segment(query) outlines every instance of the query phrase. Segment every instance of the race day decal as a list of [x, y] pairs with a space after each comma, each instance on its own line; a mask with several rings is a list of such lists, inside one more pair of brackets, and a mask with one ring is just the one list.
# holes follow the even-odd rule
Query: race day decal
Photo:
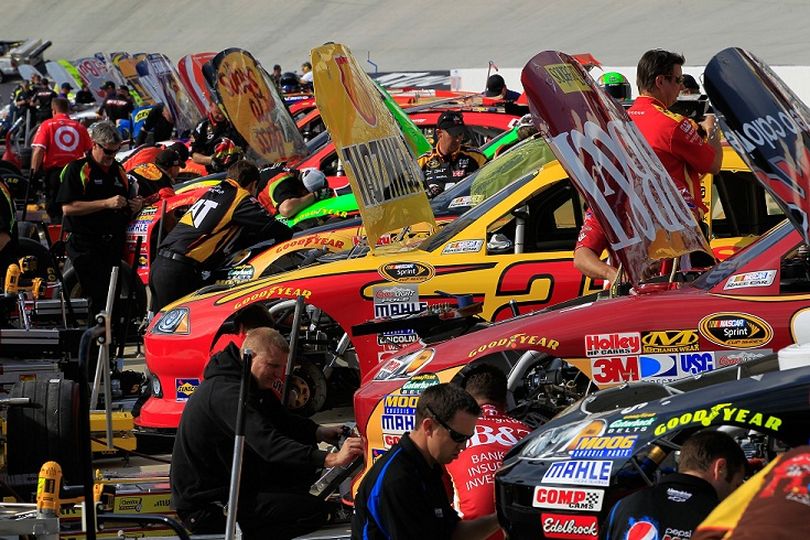
[[[391, 318], [402, 317], [410, 314], [419, 313], [427, 309], [428, 304], [419, 300], [418, 286], [414, 284], [400, 284], [393, 286], [379, 286], [373, 288], [373, 296], [374, 318]], [[377, 335], [377, 345], [390, 345], [401, 346], [418, 341], [418, 336], [412, 328], [401, 329], [382, 332]]]
[[700, 321], [698, 327], [701, 334], [711, 342], [724, 347], [742, 349], [751, 349], [760, 348], [770, 342], [774, 334], [771, 326], [764, 320], [756, 316], [745, 313], [726, 312], [712, 314], [705, 317]]
[[404, 433], [415, 430], [415, 410], [420, 395], [426, 388], [440, 383], [438, 376], [434, 373], [425, 373], [416, 375], [403, 385], [398, 392], [386, 395], [383, 400], [383, 411], [381, 417], [381, 423], [383, 442], [386, 449], [396, 444]]
[[710, 407], [682, 413], [656, 425], [653, 432], [657, 436], [661, 436], [675, 429], [697, 424], [707, 427], [715, 423], [731, 423], [753, 428], [762, 428], [777, 432], [782, 425], [782, 418], [732, 406], [732, 403], [719, 403]]
[[613, 462], [609, 461], [583, 460], [571, 460], [569, 461], [559, 461], [551, 463], [545, 472], [543, 477], [541, 483], [572, 485], [579, 486], [583, 485], [590, 486], [600, 486], [605, 487], [609, 486], [611, 477]]

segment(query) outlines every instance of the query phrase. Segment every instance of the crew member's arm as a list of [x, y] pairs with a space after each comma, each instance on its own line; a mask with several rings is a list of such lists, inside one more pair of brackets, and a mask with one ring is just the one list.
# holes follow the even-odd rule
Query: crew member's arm
[[39, 145], [32, 145], [31, 170], [32, 174], [36, 175], [41, 171], [43, 160], [44, 160], [45, 148]]
[[77, 216], [90, 214], [109, 209], [116, 210], [121, 209], [129, 205], [125, 197], [118, 195], [105, 199], [90, 201], [75, 201], [68, 203], [62, 204], [62, 210], [64, 215], [72, 215]]
[[246, 197], [239, 204], [233, 214], [232, 220], [236, 223], [242, 225], [245, 229], [255, 231], [256, 235], [267, 239], [272, 238], [277, 242], [285, 241], [291, 238], [293, 234], [293, 230], [277, 220], [267, 212], [261, 204], [254, 197]]
[[459, 522], [453, 532], [452, 540], [470, 540], [485, 539], [500, 529], [496, 513], [494, 513], [471, 520], [463, 520]]
[[63, 214], [77, 216], [90, 214], [109, 209], [116, 210], [128, 206], [128, 202], [125, 197], [118, 195], [105, 199], [89, 201], [80, 200], [83, 196], [84, 190], [80, 176], [81, 161], [74, 161], [64, 168], [60, 176], [60, 185], [56, 200], [62, 207]]
[[672, 133], [672, 152], [700, 174], [709, 173], [715, 174], [719, 172], [722, 164], [722, 150], [719, 135], [719, 131], [714, 129], [715, 121], [711, 114], [701, 124], [709, 136], [709, 140], [705, 140], [701, 137], [696, 122], [684, 117]]
[[714, 115], [707, 115], [700, 124], [706, 131], [708, 135], [707, 144], [713, 148], [715, 152], [714, 158], [707, 172], [714, 174], [719, 173], [721, 169], [723, 156], [722, 147], [720, 139], [720, 132], [716, 124], [716, 119]]
[[594, 251], [589, 248], [584, 246], [580, 246], [575, 250], [573, 262], [576, 269], [584, 275], [593, 279], [601, 279], [606, 280], [612, 284], [616, 278], [618, 273], [617, 269], [611, 266], [601, 259]]
[[31, 172], [35, 175], [42, 171], [42, 163], [43, 163], [50, 133], [50, 123], [45, 123], [38, 128], [31, 143], [32, 151]]
[[317, 200], [315, 193], [307, 193], [306, 195], [299, 197], [290, 197], [283, 200], [278, 207], [278, 213], [284, 217], [288, 218], [294, 216], [303, 209], [308, 207], [315, 203]]

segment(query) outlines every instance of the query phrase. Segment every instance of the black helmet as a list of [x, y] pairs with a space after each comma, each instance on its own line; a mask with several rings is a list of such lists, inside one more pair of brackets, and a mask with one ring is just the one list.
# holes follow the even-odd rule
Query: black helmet
[[284, 72], [280, 77], [279, 81], [279, 85], [283, 93], [293, 93], [302, 91], [301, 84], [298, 75], [292, 72]]

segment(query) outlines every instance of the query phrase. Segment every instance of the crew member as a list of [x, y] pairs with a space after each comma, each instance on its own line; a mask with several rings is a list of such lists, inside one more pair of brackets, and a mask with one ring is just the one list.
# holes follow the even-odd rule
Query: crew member
[[275, 64], [272, 69], [270, 76], [270, 78], [280, 92], [280, 82], [282, 74], [282, 69], [279, 64]]
[[171, 139], [175, 126], [173, 117], [170, 108], [163, 104], [158, 104], [150, 110], [141, 128], [136, 141], [137, 146], [144, 144], [154, 144]]
[[98, 112], [114, 124], [121, 120], [128, 120], [134, 109], [134, 105], [127, 91], [123, 92], [116, 92], [115, 82], [108, 81], [101, 87], [107, 94]]
[[427, 195], [431, 198], [439, 194], [482, 166], [486, 161], [486, 157], [479, 151], [462, 144], [466, 131], [462, 113], [455, 111], [445, 111], [439, 118], [436, 131], [436, 142], [432, 151], [424, 154], [418, 158], [418, 164], [424, 173]]
[[171, 149], [164, 149], [157, 154], [153, 163], [143, 163], [128, 172], [130, 183], [134, 185], [138, 195], [144, 198], [144, 204], [152, 204], [160, 198], [174, 194], [173, 185], [184, 163], [178, 153]]
[[259, 200], [266, 207], [273, 207], [276, 213], [288, 218], [294, 216], [304, 209], [318, 201], [332, 197], [335, 193], [328, 185], [325, 175], [319, 170], [312, 168], [308, 168], [299, 171], [294, 169], [283, 170], [281, 178], [272, 180], [259, 194]]
[[65, 82], [60, 85], [60, 92], [57, 97], [62, 98], [69, 100], [69, 95], [73, 88], [68, 82]]
[[483, 539], [498, 531], [498, 523], [494, 513], [474, 520], [461, 520], [451, 504], [443, 480], [442, 466], [451, 463], [474, 435], [480, 408], [471, 395], [457, 386], [445, 383], [429, 387], [421, 395], [416, 405], [415, 430], [403, 435], [399, 442], [375, 462], [361, 482], [354, 500], [355, 510], [352, 520], [352, 538], [356, 540], [393, 539], [446, 539], [450, 538]]
[[93, 94], [89, 89], [86, 82], [82, 82], [80, 90], [76, 93], [75, 98], [75, 102], [77, 105], [92, 104], [96, 102], [95, 96]]
[[607, 522], [602, 531], [602, 538], [608, 540], [624, 540], [628, 538], [691, 538], [693, 532], [717, 505], [743, 483], [747, 464], [746, 456], [731, 436], [719, 431], [701, 431], [689, 438], [683, 445], [680, 453], [679, 472], [665, 477], [656, 485], [636, 492], [618, 501], [609, 514]]
[[239, 501], [236, 519], [246, 540], [271, 537], [285, 539], [308, 533], [321, 527], [326, 521], [328, 509], [324, 501], [309, 494], [309, 489], [321, 467], [345, 466], [363, 454], [362, 440], [356, 437], [348, 438], [337, 453], [328, 453], [318, 449], [317, 443], [323, 441], [336, 444], [341, 434], [341, 428], [319, 426], [311, 420], [289, 413], [281, 403], [289, 345], [275, 329], [264, 327], [248, 331], [240, 352], [233, 343], [212, 357], [204, 372], [204, 379], [186, 403], [175, 440], [171, 468], [172, 503], [185, 526], [194, 534], [216, 534], [225, 531], [223, 507], [227, 502], [242, 368], [242, 354], [248, 349], [253, 352], [250, 389], [245, 410], [245, 440]]
[[177, 153], [182, 163], [186, 163], [189, 158], [189, 149], [183, 142], [176, 142], [168, 146], [164, 147], [160, 145], [154, 145], [150, 146], [146, 145], [138, 149], [125, 160], [122, 165], [127, 172], [144, 163], [153, 163], [158, 154], [165, 149], [170, 149]]
[[311, 90], [313, 83], [313, 75], [311, 62], [306, 62], [302, 63], [301, 68], [302, 76], [301, 74], [300, 80], [302, 84], [307, 89]]
[[7, 269], [17, 258], [19, 241], [18, 236], [16, 214], [16, 210], [13, 197], [6, 183], [0, 177], [0, 288], [4, 287]]
[[62, 216], [61, 204], [56, 202], [56, 197], [60, 187], [60, 175], [65, 165], [80, 158], [87, 152], [92, 149], [93, 145], [87, 130], [82, 124], [69, 118], [68, 113], [69, 105], [66, 98], [55, 98], [51, 101], [52, 117], [41, 124], [33, 139], [31, 169], [33, 178], [43, 178], [46, 198], [46, 209], [52, 223], [60, 223]]
[[[682, 55], [657, 49], [645, 52], [637, 65], [637, 84], [640, 95], [628, 110], [629, 115], [661, 161], [698, 221], [708, 209], [702, 202], [700, 179], [707, 173], [718, 174], [722, 164], [722, 151], [719, 134], [715, 127], [715, 117], [708, 114], [699, 125], [692, 120], [667, 109], [676, 102], [683, 83], [682, 66], [685, 61]], [[599, 232], [596, 227], [583, 228], [580, 234], [581, 244], [574, 251], [574, 266], [585, 275], [597, 279], [611, 273], [615, 279], [615, 271], [607, 272], [599, 258], [600, 252], [591, 249], [591, 245], [607, 244], [606, 240], [589, 238]]]
[[494, 74], [489, 76], [486, 84], [485, 97], [494, 98], [498, 98], [503, 101], [514, 102], [520, 97], [519, 93], [508, 89], [502, 76], [498, 74]]
[[39, 123], [51, 118], [52, 113], [51, 106], [51, 101], [58, 96], [50, 86], [50, 81], [46, 78], [42, 78], [40, 85], [34, 87], [34, 92], [31, 100], [31, 104], [34, 109], [35, 115], [35, 122]]
[[[507, 379], [503, 371], [493, 365], [483, 364], [472, 369], [464, 380], [463, 387], [475, 400], [482, 409], [475, 428], [475, 433], [457, 459], [446, 465], [446, 470], [450, 474], [454, 488], [454, 505], [463, 520], [474, 519], [495, 513], [494, 471], [501, 466], [505, 454], [510, 448], [531, 431], [529, 426], [505, 414], [506, 407]], [[490, 540], [502, 539], [504, 534], [500, 531], [490, 536]]]
[[69, 234], [66, 246], [67, 253], [74, 267], [83, 292], [90, 300], [90, 313], [95, 314], [105, 307], [111, 269], [120, 263], [125, 243], [127, 225], [132, 215], [138, 212], [142, 205], [141, 197], [131, 195], [127, 175], [114, 158], [122, 143], [121, 135], [111, 122], [103, 121], [91, 126], [90, 135], [93, 145], [91, 150], [83, 157], [68, 164], [61, 173], [61, 182], [56, 201], [62, 205], [63, 218], [63, 230]]
[[[207, 118], [201, 121], [195, 128], [192, 134], [191, 155], [194, 162], [205, 166], [209, 173], [218, 172], [228, 167], [229, 153], [237, 154], [239, 149], [243, 149], [247, 146], [244, 140], [238, 132], [215, 103], [211, 103]], [[235, 148], [229, 149], [217, 150], [217, 146], [223, 143], [223, 139], [230, 141]]]
[[181, 218], [178, 223], [160, 244], [158, 255], [153, 262], [150, 273], [150, 285], [154, 299], [153, 307], [155, 312], [171, 302], [199, 288], [202, 283], [202, 271], [214, 269], [223, 262], [246, 236], [257, 241], [271, 238], [278, 242], [288, 240], [292, 235], [292, 230], [275, 219], [254, 199], [259, 179], [259, 171], [253, 163], [243, 160], [231, 165], [226, 179], [209, 189]]
[[701, 92], [699, 84], [693, 76], [688, 74], [684, 74], [683, 77], [682, 89], [679, 95], [701, 95]]

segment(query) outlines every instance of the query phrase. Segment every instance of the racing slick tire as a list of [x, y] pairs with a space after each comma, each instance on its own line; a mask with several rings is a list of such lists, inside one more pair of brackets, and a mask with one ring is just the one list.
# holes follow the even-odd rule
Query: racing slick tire
[[326, 401], [328, 392], [328, 385], [324, 374], [320, 367], [304, 359], [300, 364], [294, 367], [289, 379], [290, 395], [288, 399], [288, 406], [292, 413], [307, 417], [311, 416], [322, 409]]
[[79, 446], [79, 384], [72, 380], [61, 379], [46, 381], [24, 381], [15, 384], [10, 393], [10, 398], [30, 398], [31, 407], [12, 406], [8, 411], [7, 440], [7, 467], [9, 475], [38, 473], [43, 463], [52, 460], [60, 464], [65, 483], [79, 483], [81, 467], [80, 455], [76, 450]]
[[[118, 318], [121, 314], [115, 311], [124, 305], [124, 300], [128, 297], [129, 293], [130, 276], [132, 271], [131, 267], [122, 261], [120, 266], [120, 270], [118, 279], [119, 287], [119, 297], [114, 306], [114, 317]], [[142, 318], [146, 315], [147, 305], [147, 297], [145, 287], [140, 279], [135, 279], [135, 293], [133, 297], [134, 303], [130, 311], [130, 315], [136, 319]], [[64, 281], [65, 289], [69, 298], [83, 298], [81, 286], [78, 281], [78, 277], [73, 267], [69, 267], [65, 272], [63, 277]]]

